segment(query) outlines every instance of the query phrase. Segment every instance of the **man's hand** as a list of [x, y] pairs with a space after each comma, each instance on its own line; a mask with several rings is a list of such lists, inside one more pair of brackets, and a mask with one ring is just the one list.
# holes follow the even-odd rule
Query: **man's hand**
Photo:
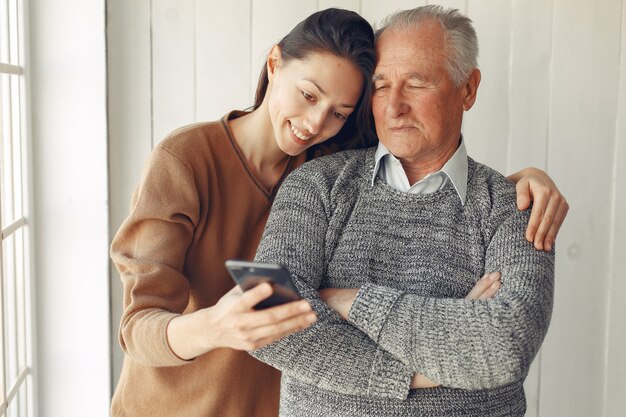
[[527, 240], [534, 243], [535, 249], [551, 251], [556, 237], [569, 209], [568, 203], [549, 176], [542, 170], [535, 168], [527, 168], [507, 177], [516, 183], [518, 210], [527, 210], [532, 200], [533, 206], [529, 223], [525, 235]]
[[320, 297], [333, 309], [339, 313], [344, 319], [347, 319], [349, 311], [360, 288], [327, 288], [325, 289], [319, 290]]
[[466, 299], [484, 300], [493, 298], [499, 289], [501, 284], [500, 280], [501, 276], [499, 272], [492, 272], [484, 275], [475, 285], [465, 298]]
[[433, 381], [421, 374], [415, 373], [412, 378], [410, 389], [415, 389], [432, 388], [437, 387], [441, 385]]

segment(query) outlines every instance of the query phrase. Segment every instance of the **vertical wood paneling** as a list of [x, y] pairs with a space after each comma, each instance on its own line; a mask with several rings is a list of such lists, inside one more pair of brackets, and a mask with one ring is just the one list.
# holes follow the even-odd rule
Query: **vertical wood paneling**
[[252, 15], [252, 26], [251, 35], [252, 39], [251, 58], [251, 63], [252, 67], [251, 71], [250, 96], [254, 96], [259, 74], [266, 61], [267, 55], [273, 45], [277, 43], [297, 24], [305, 18], [316, 11], [318, 6], [317, 0], [301, 0], [296, 2], [291, 0], [253, 0]]
[[482, 79], [478, 92], [477, 101], [472, 109], [465, 114], [463, 130], [469, 155], [477, 160], [488, 165], [501, 172], [506, 173], [506, 158], [508, 145], [509, 123], [509, 88], [511, 35], [511, 3], [497, 0], [468, 0], [468, 15], [474, 22], [478, 37], [480, 49], [479, 58], [479, 65], [482, 75]]
[[612, 168], [611, 163], [614, 147], [619, 59], [621, 0], [610, 0], [593, 3], [581, 0], [554, 0], [552, 74], [548, 160], [548, 169], [569, 199], [572, 208], [557, 247], [555, 308], [551, 328], [543, 347], [540, 415], [545, 416], [585, 417], [598, 415], [602, 409], [604, 376], [604, 363], [609, 247]]
[[[626, 143], [624, 129], [626, 125], [626, 113], [623, 109], [620, 118], [620, 135], [616, 144], [614, 165], [615, 169], [615, 199], [613, 207], [614, 213], [612, 227], [613, 243], [610, 276], [610, 284], [608, 294], [609, 320], [605, 336], [607, 340], [607, 356], [605, 364], [607, 374], [605, 385], [606, 392], [603, 401], [606, 412], [605, 417], [622, 417], [626, 408], [626, 357], [625, 353], [626, 337], [626, 279], [624, 279], [626, 246], [626, 220], [623, 215], [626, 211]], [[626, 91], [622, 89], [622, 100], [626, 100]], [[622, 81], [626, 75], [622, 71]]]
[[[196, 87], [195, 91], [196, 111], [196, 120], [216, 120], [232, 109], [244, 109], [252, 105], [250, 94], [251, 67], [250, 61], [251, 30], [249, 25], [251, 13], [249, 0], [232, 0], [228, 2], [217, 2], [197, 1], [195, 10], [196, 50]], [[193, 95], [187, 99], [193, 99]]]
[[510, 111], [510, 130], [507, 160], [507, 173], [513, 172], [530, 165], [546, 169], [550, 92], [550, 70], [552, 47], [552, 0], [527, 0], [513, 2], [512, 17], [510, 75], [510, 94], [508, 99]]
[[195, 0], [152, 0], [152, 60], [153, 130], [153, 144], [157, 143], [173, 130], [196, 120], [195, 109], [196, 80], [195, 45]]
[[354, 11], [358, 13], [360, 12], [361, 2], [360, 0], [318, 0], [318, 6], [319, 10], [321, 10], [333, 7], [337, 8], [341, 8]]
[[[107, 4], [107, 55], [107, 64], [109, 84], [108, 95], [110, 220], [110, 237], [114, 235], [129, 211], [131, 193], [139, 180], [142, 166], [152, 148], [151, 131], [150, 8], [150, 0], [132, 1], [133, 7], [129, 7], [127, 0], [109, 0]], [[122, 297], [123, 289], [117, 270], [112, 265], [111, 292], [111, 336], [113, 359], [113, 386], [118, 382], [123, 357], [117, 337], [122, 310]]]
[[614, 174], [612, 191], [614, 194], [612, 220], [610, 237], [612, 241], [610, 280], [608, 294], [608, 325], [605, 330], [607, 343], [605, 394], [603, 399], [604, 409], [604, 417], [622, 417], [626, 408], [626, 357], [625, 353], [626, 339], [626, 280], [624, 274], [626, 270], [626, 219], [624, 215], [626, 211], [626, 52], [624, 48], [626, 44], [626, 4], [622, 9], [620, 73], [620, 81], [617, 126], [613, 163]]
[[430, 0], [426, 2], [428, 3], [426, 4], [435, 4], [440, 5], [447, 8], [452, 8], [457, 9], [462, 13], [466, 14], [467, 12], [467, 1], [463, 0]]
[[413, 8], [427, 4], [426, 0], [392, 0], [384, 2], [376, 0], [362, 0], [361, 11], [362, 16], [370, 22], [376, 30], [380, 25], [381, 21], [387, 16], [397, 11], [407, 9]]

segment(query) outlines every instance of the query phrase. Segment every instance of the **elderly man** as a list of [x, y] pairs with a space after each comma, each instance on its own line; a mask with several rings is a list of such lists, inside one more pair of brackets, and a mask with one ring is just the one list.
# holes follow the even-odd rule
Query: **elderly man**
[[[516, 210], [514, 186], [501, 175], [467, 156], [461, 132], [463, 114], [474, 104], [481, 76], [476, 64], [477, 40], [470, 20], [454, 10], [429, 5], [393, 15], [379, 32], [372, 107], [380, 144], [377, 149], [351, 151], [315, 160], [295, 172], [283, 185], [277, 197], [256, 260], [285, 264], [303, 295], [310, 300], [320, 318], [314, 326], [252, 353], [258, 358], [282, 370], [281, 416], [523, 416], [526, 408], [523, 381], [547, 331], [552, 310], [554, 252], [537, 251], [523, 237], [529, 214]], [[463, 298], [485, 272], [501, 271], [501, 287], [494, 299], [472, 300]]]

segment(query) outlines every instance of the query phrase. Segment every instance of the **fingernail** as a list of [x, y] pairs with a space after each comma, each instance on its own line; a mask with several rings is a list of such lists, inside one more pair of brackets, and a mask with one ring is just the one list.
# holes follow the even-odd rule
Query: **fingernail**
[[311, 307], [309, 303], [307, 302], [302, 302], [299, 307], [299, 310], [303, 312], [310, 311], [311, 309]]
[[496, 290], [494, 289], [498, 289], [500, 286], [501, 285], [499, 281], [497, 281], [493, 283], [490, 288]]
[[312, 313], [306, 316], [306, 321], [311, 323], [316, 321], [317, 319], [317, 317], [315, 313]]
[[498, 278], [499, 274], [498, 272], [492, 272], [489, 277], [490, 280], [494, 281]]
[[546, 244], [546, 249], [547, 251], [551, 251], [552, 249], [552, 245], [549, 243]]

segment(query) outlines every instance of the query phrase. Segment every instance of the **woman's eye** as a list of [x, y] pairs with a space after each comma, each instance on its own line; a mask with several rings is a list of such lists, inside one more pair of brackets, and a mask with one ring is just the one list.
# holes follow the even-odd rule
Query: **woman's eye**
[[345, 120], [347, 117], [344, 115], [338, 112], [334, 111], [333, 114], [334, 117], [340, 120]]
[[315, 101], [315, 97], [312, 95], [304, 91], [301, 92], [304, 98], [309, 101]]

